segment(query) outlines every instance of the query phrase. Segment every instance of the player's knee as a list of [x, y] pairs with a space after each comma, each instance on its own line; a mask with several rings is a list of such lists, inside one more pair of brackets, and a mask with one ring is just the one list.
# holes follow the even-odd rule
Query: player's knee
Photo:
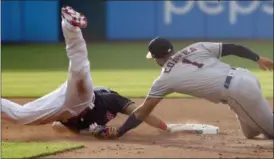
[[260, 132], [252, 130], [242, 130], [242, 131], [244, 135], [247, 139], [252, 139], [261, 134], [260, 133]]
[[249, 139], [253, 139], [261, 133], [256, 133], [258, 132], [254, 133], [255, 132], [251, 133], [243, 133], [246, 138]]
[[78, 81], [77, 82], [76, 86], [77, 84], [77, 91], [79, 94], [83, 94], [87, 91], [86, 90], [84, 86], [84, 80], [82, 79]]
[[240, 123], [242, 132], [243, 132], [244, 136], [248, 139], [252, 139], [257, 136], [260, 135], [260, 132], [255, 130], [247, 125], [245, 125], [242, 123]]

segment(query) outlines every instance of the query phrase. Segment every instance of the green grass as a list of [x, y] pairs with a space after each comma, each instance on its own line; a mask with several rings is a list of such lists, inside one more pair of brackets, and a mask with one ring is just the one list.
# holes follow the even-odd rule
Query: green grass
[[[68, 62], [65, 52], [65, 44], [61, 43], [62, 44], [35, 44], [13, 45], [2, 45], [2, 71], [12, 71], [16, 70], [20, 71], [22, 70], [26, 71], [35, 70], [67, 70]], [[91, 43], [87, 44], [89, 53], [89, 58], [91, 62], [91, 66], [93, 70], [96, 69], [102, 70], [103, 68], [108, 70], [113, 69], [115, 70], [120, 69], [126, 70], [124, 69], [158, 69], [157, 65], [153, 62], [145, 59], [145, 55], [147, 52], [147, 42], [133, 42], [131, 43]], [[258, 41], [238, 41], [234, 43], [239, 43], [249, 47], [263, 56], [266, 56], [273, 59], [273, 42], [271, 41], [262, 42]], [[224, 58], [224, 61], [237, 66], [255, 69], [257, 65], [247, 60], [244, 60], [240, 58], [231, 56], [232, 57]], [[183, 41], [179, 42], [174, 42], [175, 48], [180, 49], [194, 42], [192, 41]]]
[[[67, 76], [67, 73], [63, 71], [49, 71], [45, 72], [2, 72], [3, 83], [2, 90], [3, 96], [16, 97], [38, 97], [44, 95], [49, 92], [53, 90], [63, 83]], [[111, 88], [117, 91], [123, 95], [130, 97], [145, 97], [148, 91], [151, 86], [154, 79], [159, 74], [159, 70], [137, 70], [133, 71], [129, 70], [93, 70], [92, 73], [93, 81], [96, 86], [103, 86]], [[270, 98], [273, 97], [273, 76], [272, 72], [254, 72], [259, 78], [262, 84], [263, 92], [265, 96]], [[183, 95], [174, 94], [168, 97], [180, 97]]]
[[60, 142], [53, 143], [47, 142], [43, 143], [39, 142], [30, 142], [26, 143], [22, 142], [3, 142], [1, 143], [2, 149], [2, 153], [1, 157], [4, 158], [34, 158], [46, 156], [51, 155], [55, 155], [53, 154], [59, 153], [70, 150], [82, 148], [84, 146], [77, 144], [68, 143]]
[[[6, 97], [38, 97], [46, 94], [59, 86], [67, 77], [67, 72], [68, 60], [65, 53], [65, 46], [63, 42], [59, 44], [35, 44], [13, 45], [2, 45], [2, 57], [1, 61], [2, 69], [2, 95]], [[92, 43], [88, 44], [89, 58], [91, 62], [92, 77], [96, 86], [105, 86], [116, 90], [123, 95], [130, 97], [144, 97], [147, 93], [154, 79], [159, 75], [160, 69], [154, 61], [146, 60], [144, 57], [147, 51], [147, 42], [138, 42], [124, 43]], [[259, 72], [255, 63], [238, 57], [230, 56], [222, 59], [223, 61], [235, 66], [251, 69], [259, 78], [262, 84], [264, 95], [268, 97], [273, 97], [273, 72]], [[237, 41], [233, 43], [237, 43], [244, 44], [262, 55], [273, 59], [273, 45], [272, 41]], [[174, 43], [176, 48], [180, 49], [194, 42], [192, 41], [176, 41]], [[172, 97], [177, 97], [182, 95], [172, 95]]]

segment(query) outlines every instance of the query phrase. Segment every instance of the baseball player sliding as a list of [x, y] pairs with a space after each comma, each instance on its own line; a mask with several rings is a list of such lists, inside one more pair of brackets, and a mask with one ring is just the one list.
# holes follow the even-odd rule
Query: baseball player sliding
[[[88, 108], [82, 112], [77, 116], [71, 118], [66, 121], [57, 121], [53, 123], [53, 129], [57, 131], [62, 132], [66, 129], [74, 133], [85, 134], [90, 134], [96, 137], [101, 138], [100, 133], [101, 128], [107, 124], [110, 121], [115, 118], [118, 113], [124, 114], [128, 115], [132, 113], [137, 107], [133, 101], [127, 98], [122, 96], [118, 93], [112, 90], [102, 87], [95, 87], [94, 89], [95, 99], [94, 103], [95, 105], [93, 109]], [[144, 121], [151, 126], [167, 132], [171, 132], [176, 128], [171, 124], [167, 124], [163, 121], [156, 117], [151, 115]], [[110, 130], [103, 132], [106, 133], [105, 137], [111, 136], [112, 131], [116, 131], [113, 129], [108, 129]]]
[[145, 100], [129, 117], [121, 127], [116, 130], [116, 137], [120, 137], [130, 130], [141, 124], [143, 120], [147, 117], [161, 100], [167, 95], [174, 92], [191, 95], [197, 97], [203, 98], [215, 103], [225, 103], [229, 105], [231, 110], [235, 112], [243, 133], [246, 138], [250, 139], [262, 134], [269, 139], [273, 139], [274, 135], [273, 128], [273, 113], [266, 99], [263, 97], [259, 80], [252, 73], [245, 69], [241, 68], [234, 68], [218, 59], [223, 56], [233, 55], [252, 60], [256, 62], [262, 70], [273, 70], [273, 61], [267, 58], [261, 57], [249, 49], [243, 46], [235, 44], [216, 43], [210, 42], [203, 42], [195, 43], [175, 53], [174, 48], [170, 41], [166, 39], [157, 37], [149, 42], [148, 49], [149, 51], [146, 57], [149, 59], [153, 58], [162, 69], [160, 76], [154, 82]]
[[14, 120], [21, 124], [41, 124], [48, 123], [52, 122], [56, 120], [64, 121], [71, 117], [79, 115], [83, 111], [87, 108], [93, 109], [95, 99], [92, 80], [90, 72], [90, 63], [88, 59], [88, 55], [85, 41], [82, 36], [81, 29], [79, 28], [85, 28], [87, 25], [87, 21], [85, 17], [76, 12], [71, 9], [66, 8], [62, 8], [62, 28], [64, 37], [65, 37], [67, 58], [69, 58], [69, 66], [68, 77], [67, 81], [58, 88], [52, 92], [36, 100], [21, 106], [5, 99], [1, 99], [2, 108], [2, 112], [4, 112], [5, 116]]
[[[64, 7], [62, 10], [62, 29], [66, 44], [66, 52], [69, 59], [69, 69], [67, 81], [54, 91], [38, 99], [24, 105], [23, 106], [6, 99], [1, 99], [3, 118], [25, 125], [34, 125], [45, 124], [55, 122], [54, 126], [65, 126], [76, 132], [86, 131], [97, 137], [111, 136], [114, 133], [116, 133], [112, 127], [107, 127], [106, 123], [115, 117], [117, 113], [131, 114], [136, 107], [132, 101], [124, 97], [120, 96], [117, 92], [101, 87], [94, 88], [90, 72], [90, 63], [88, 59], [88, 54], [85, 41], [82, 35], [81, 28], [85, 28], [87, 25], [87, 20], [85, 16], [75, 11], [70, 7]], [[168, 125], [164, 122], [156, 117], [151, 115], [146, 120], [148, 124], [161, 130], [168, 131]], [[92, 125], [92, 129], [90, 129], [90, 125]]]

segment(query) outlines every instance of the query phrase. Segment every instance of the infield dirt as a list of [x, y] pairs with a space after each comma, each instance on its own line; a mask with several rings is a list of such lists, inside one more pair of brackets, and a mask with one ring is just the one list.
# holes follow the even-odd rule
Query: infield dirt
[[[241, 132], [234, 113], [230, 111], [228, 106], [221, 104], [213, 104], [207, 101], [198, 99], [165, 99], [152, 113], [164, 119], [167, 123], [198, 123], [215, 125], [220, 127], [220, 135], [214, 135], [179, 134], [170, 134], [159, 131], [144, 124], [137, 128], [118, 140], [99, 140], [89, 136], [81, 136], [73, 134], [69, 132], [57, 133], [51, 129], [51, 124], [36, 126], [21, 126], [10, 123], [6, 121], [2, 121], [2, 141], [9, 141], [69, 141], [83, 144], [85, 148], [73, 151], [58, 154], [54, 156], [48, 156], [48, 158], [95, 158], [102, 157], [106, 158], [115, 157], [132, 158], [130, 157], [141, 158], [147, 157], [184, 158], [204, 157], [221, 158], [236, 158], [240, 157], [267, 158], [273, 158], [273, 141], [260, 139], [246, 140]], [[118, 125], [122, 123], [126, 116], [120, 114], [116, 119], [111, 122], [112, 125]], [[11, 100], [22, 104], [34, 99], [24, 98]], [[143, 99], [133, 99], [137, 104], [141, 103]], [[273, 109], [273, 100], [268, 101]]]

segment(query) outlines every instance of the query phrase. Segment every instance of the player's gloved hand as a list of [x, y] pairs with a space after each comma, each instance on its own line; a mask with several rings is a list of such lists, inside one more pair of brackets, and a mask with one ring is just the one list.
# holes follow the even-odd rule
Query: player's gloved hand
[[274, 64], [273, 66], [273, 61], [270, 59], [262, 57], [260, 57], [260, 58], [257, 62], [259, 66], [260, 69], [265, 70], [273, 70]]
[[118, 138], [118, 129], [114, 127], [108, 126], [97, 125], [97, 123], [93, 123], [95, 124], [90, 125], [90, 131], [92, 134], [94, 136], [100, 139], [114, 139]]

